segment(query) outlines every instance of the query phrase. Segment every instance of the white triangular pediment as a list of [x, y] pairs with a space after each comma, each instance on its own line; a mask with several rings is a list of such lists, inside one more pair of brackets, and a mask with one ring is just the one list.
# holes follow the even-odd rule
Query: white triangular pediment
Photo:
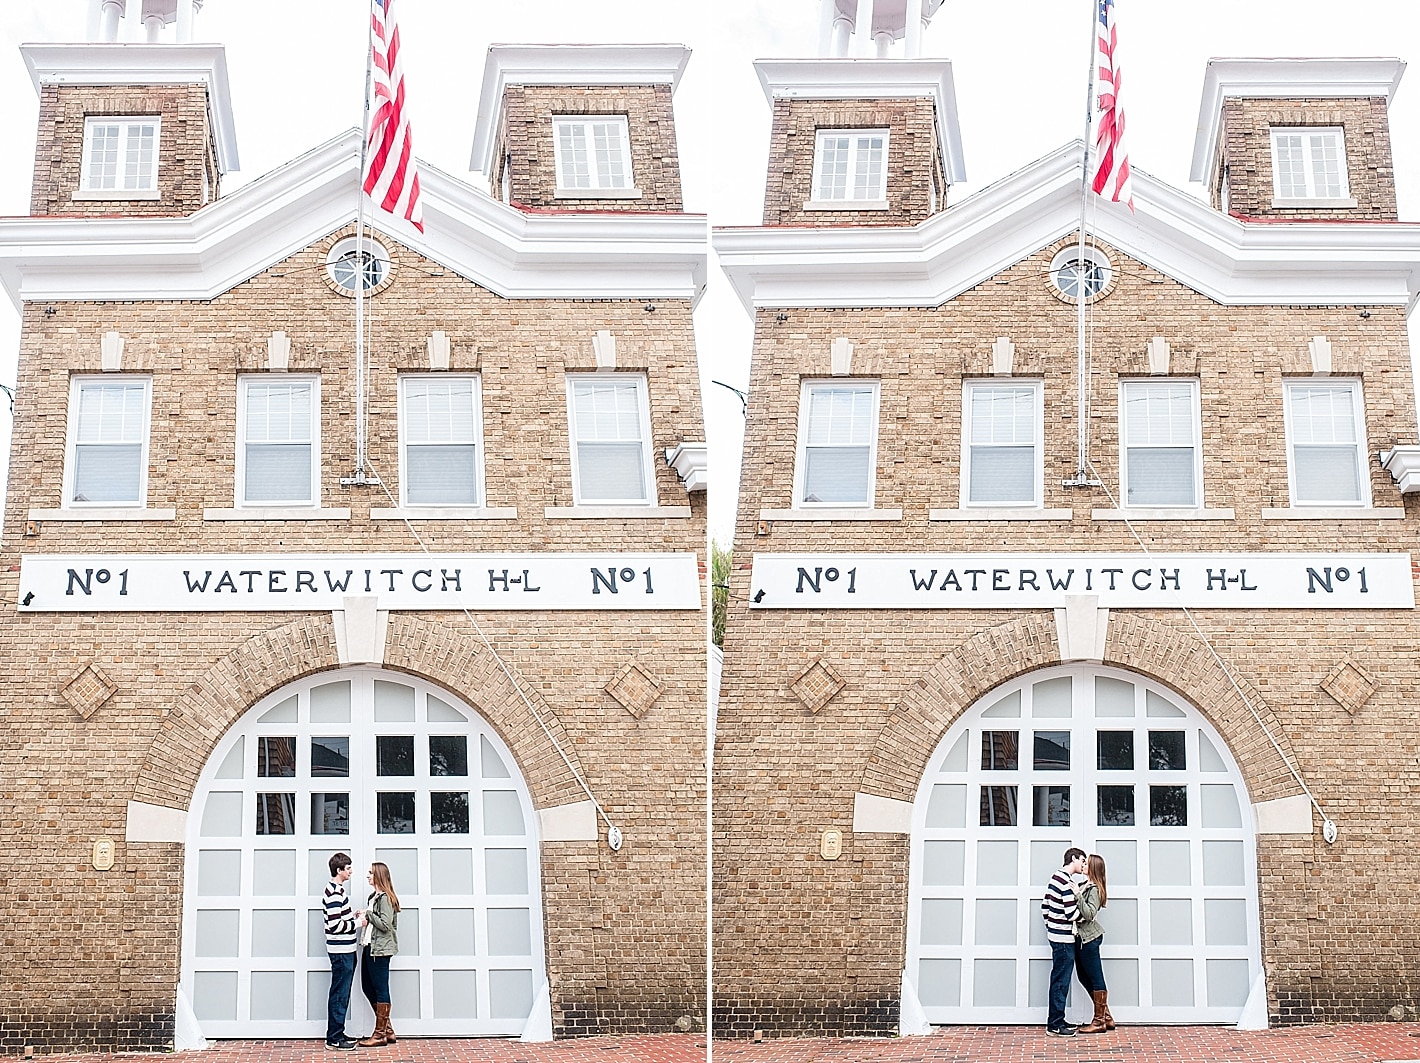
[[[13, 301], [211, 299], [357, 219], [360, 135], [352, 129], [187, 217], [91, 218], [33, 217], [0, 219], [0, 283]], [[499, 202], [477, 188], [421, 163], [420, 176], [425, 232], [366, 205], [366, 220], [438, 264], [507, 298], [698, 298], [705, 286], [707, 224], [703, 215], [673, 214], [522, 212]]]
[[[717, 227], [712, 240], [720, 263], [747, 308], [780, 307], [939, 306], [1080, 228], [1083, 144], [1077, 140], [915, 226], [861, 228]], [[1336, 222], [1248, 223], [1229, 216], [1139, 170], [1133, 170], [1134, 209], [1089, 196], [1086, 225], [1093, 236], [1197, 292], [1225, 305], [1413, 305], [1420, 292], [1420, 224]]]

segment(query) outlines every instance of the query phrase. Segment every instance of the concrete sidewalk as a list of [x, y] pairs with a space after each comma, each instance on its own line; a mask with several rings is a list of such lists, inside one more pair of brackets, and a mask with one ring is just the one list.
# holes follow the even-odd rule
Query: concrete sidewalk
[[[715, 1040], [712, 1058], [729, 1063], [1025, 1063], [1042, 1060], [1075, 1063], [1420, 1063], [1420, 1023], [1386, 1023], [1302, 1026], [1252, 1032], [1216, 1027], [1129, 1026], [1101, 1035], [1052, 1038], [1036, 1027], [945, 1027], [928, 1036], [900, 1039], [781, 1039], [758, 1043]], [[535, 1045], [488, 1039], [407, 1039], [390, 1046], [347, 1053], [327, 1052], [320, 1041], [222, 1041], [202, 1052], [183, 1052], [169, 1058], [186, 1063], [331, 1063], [353, 1057], [372, 1063], [684, 1063], [702, 1063], [708, 1056], [703, 1034], [589, 1038]], [[111, 1063], [152, 1061], [153, 1055], [88, 1053], [44, 1056], [46, 1063]]]

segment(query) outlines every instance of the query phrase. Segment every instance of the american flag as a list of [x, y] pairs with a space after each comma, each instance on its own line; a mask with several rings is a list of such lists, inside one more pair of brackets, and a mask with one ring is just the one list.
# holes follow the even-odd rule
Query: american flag
[[381, 209], [406, 219], [423, 232], [422, 210], [419, 200], [419, 181], [413, 153], [409, 123], [405, 110], [405, 87], [400, 58], [400, 37], [393, 10], [395, 0], [371, 0], [373, 51], [373, 102], [363, 189]]
[[1096, 144], [1097, 166], [1092, 185], [1093, 191], [1115, 202], [1124, 202], [1133, 210], [1130, 167], [1125, 141], [1125, 117], [1119, 102], [1121, 72], [1115, 60], [1117, 42], [1115, 19], [1115, 0], [1097, 0], [1097, 38], [1100, 118]]

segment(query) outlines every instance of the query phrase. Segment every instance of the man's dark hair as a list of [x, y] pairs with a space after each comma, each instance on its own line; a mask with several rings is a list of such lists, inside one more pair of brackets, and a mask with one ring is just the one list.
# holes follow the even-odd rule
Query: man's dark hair
[[1076, 847], [1071, 847], [1065, 851], [1062, 866], [1068, 865], [1077, 859], [1087, 857], [1085, 851]]
[[351, 858], [347, 854], [343, 853], [337, 853], [330, 857], [328, 864], [332, 878], [342, 870], [352, 864]]

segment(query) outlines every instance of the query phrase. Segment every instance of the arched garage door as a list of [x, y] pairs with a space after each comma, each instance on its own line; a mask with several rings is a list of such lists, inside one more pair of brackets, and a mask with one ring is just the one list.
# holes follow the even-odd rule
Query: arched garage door
[[[1245, 787], [1226, 745], [1201, 714], [1168, 690], [1127, 672], [1088, 666], [1069, 666], [1032, 673], [988, 694], [952, 727], [932, 756], [914, 806], [907, 967], [929, 1021], [936, 1023], [1045, 1023], [1050, 955], [1039, 908], [1045, 885], [1071, 844], [1106, 857], [1110, 902], [1099, 918], [1106, 931], [1102, 954], [1113, 1014], [1123, 1022], [1237, 1022], [1260, 966], [1253, 818]], [[1072, 988], [1072, 1016], [1088, 1015], [1088, 998], [1077, 981]]]
[[[221, 740], [201, 775], [188, 817], [183, 930], [182, 986], [206, 1037], [323, 1037], [329, 976], [320, 910], [330, 854], [345, 850], [356, 862], [349, 886], [353, 903], [363, 908], [370, 861], [387, 862], [403, 906], [399, 926], [400, 953], [391, 964], [392, 1017], [397, 1030], [411, 1034], [514, 1035], [522, 1032], [545, 974], [536, 819], [528, 791], [505, 745], [474, 710], [438, 688], [408, 676], [371, 669], [349, 669], [319, 674], [281, 689], [254, 706]], [[371, 1025], [357, 978], [348, 1031], [363, 1034]]]

